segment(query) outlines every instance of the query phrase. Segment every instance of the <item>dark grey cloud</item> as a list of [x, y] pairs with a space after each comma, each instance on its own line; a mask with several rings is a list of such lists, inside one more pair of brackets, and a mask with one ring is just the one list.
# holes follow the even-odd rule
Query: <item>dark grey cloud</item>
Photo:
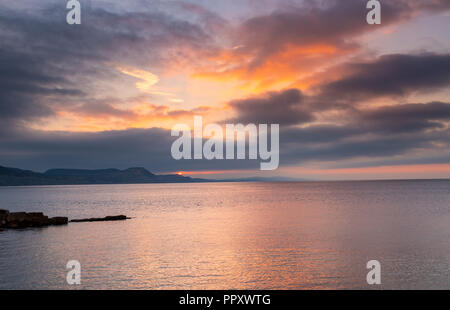
[[[280, 5], [280, 9], [266, 15], [253, 17], [243, 22], [235, 35], [235, 44], [243, 47], [237, 50], [237, 54], [253, 55], [249, 68], [253, 68], [263, 64], [268, 57], [288, 46], [309, 46], [319, 44], [325, 44], [335, 46], [342, 49], [354, 48], [359, 45], [354, 39], [363, 34], [373, 30], [373, 26], [367, 24], [365, 17], [367, 13], [367, 0], [323, 1], [303, 1], [300, 5], [290, 4]], [[384, 27], [400, 22], [425, 11], [439, 11], [450, 9], [450, 2], [443, 0], [432, 1], [424, 0], [417, 1], [401, 0], [383, 0], [382, 5], [382, 24], [378, 27]]]
[[[339, 125], [313, 125], [301, 128], [291, 127], [283, 129], [280, 135], [280, 149], [282, 153], [280, 157], [283, 163], [299, 163], [309, 161], [337, 161], [354, 158], [366, 158], [371, 160], [379, 158], [387, 159], [391, 156], [404, 155], [405, 160], [410, 156], [412, 151], [422, 150], [447, 152], [450, 146], [450, 130], [448, 126], [450, 122], [450, 103], [435, 102], [424, 104], [408, 104], [380, 107], [375, 109], [352, 111], [346, 121]], [[435, 158], [430, 158], [428, 162], [425, 158], [420, 158], [421, 163], [434, 163]], [[447, 161], [450, 162], [450, 156]]]
[[[388, 106], [353, 114], [351, 119], [340, 125], [312, 125], [301, 128], [291, 126], [282, 128], [280, 135], [280, 165], [300, 164], [310, 162], [335, 162], [337, 166], [341, 161], [351, 159], [366, 160], [367, 164], [392, 161], [398, 156], [397, 161], [411, 164], [418, 163], [449, 163], [450, 157], [444, 155], [450, 153], [450, 129], [441, 125], [450, 123], [450, 103], [433, 102], [426, 104], [408, 104], [397, 106]], [[130, 166], [143, 166], [154, 172], [189, 170], [213, 170], [250, 169], [259, 170], [259, 161], [223, 160], [172, 160], [170, 152], [171, 146], [176, 137], [172, 137], [169, 130], [155, 128], [149, 129], [134, 129], [93, 133], [53, 132], [31, 131], [23, 128], [0, 137], [0, 158], [2, 165], [19, 167], [41, 171], [50, 168], [126, 168]], [[408, 122], [408, 130], [399, 129], [398, 122]], [[424, 127], [424, 122], [430, 123]]]
[[281, 135], [286, 143], [317, 144], [342, 141], [346, 139], [360, 136], [375, 135], [397, 135], [423, 133], [430, 129], [440, 131], [446, 128], [445, 124], [450, 121], [450, 103], [438, 102], [432, 102], [424, 104], [404, 104], [380, 107], [371, 109], [353, 110], [347, 114], [345, 118], [341, 124], [319, 125], [312, 125], [300, 128], [296, 127], [285, 128]]
[[14, 139], [6, 137], [1, 140], [3, 146], [0, 150], [3, 165], [16, 166], [20, 167], [25, 166], [30, 169], [43, 170], [53, 167], [84, 167], [92, 168], [118, 167], [125, 168], [130, 162], [152, 168], [168, 160], [170, 149], [169, 139], [171, 133], [160, 129], [116, 131], [92, 133], [46, 132], [23, 129], [15, 133]]
[[170, 63], [176, 66], [177, 62], [186, 61], [192, 57], [190, 50], [197, 50], [200, 45], [206, 53], [211, 39], [201, 26], [157, 10], [145, 12], [132, 12], [110, 11], [100, 8], [92, 8], [84, 13], [85, 18], [81, 25], [71, 26], [65, 22], [65, 3], [56, 5], [43, 3], [38, 15], [31, 10], [12, 9], [5, 5], [0, 4], [0, 86], [0, 128], [14, 124], [20, 124], [54, 115], [59, 106], [68, 109], [100, 113], [104, 112], [112, 115], [129, 114], [104, 104], [99, 104], [96, 95], [96, 82], [108, 80], [121, 75], [114, 68], [113, 64], [146, 67], [150, 65], [157, 67], [161, 63]]
[[[365, 1], [355, 0], [348, 0], [344, 1], [332, 1], [325, 7], [317, 1], [309, 1], [309, 6], [291, 7], [287, 10], [279, 10], [269, 15], [254, 17], [244, 22], [238, 32], [237, 44], [243, 44], [242, 53], [255, 53], [259, 55], [254, 59], [255, 65], [262, 61], [269, 55], [286, 47], [286, 45], [306, 46], [325, 42], [334, 45], [344, 47], [350, 44], [352, 36], [362, 33], [370, 28], [364, 18], [349, 18], [349, 16], [365, 16], [367, 12]], [[383, 21], [386, 25], [391, 23], [401, 16], [405, 11], [401, 4], [394, 2], [385, 2], [383, 10]]]
[[395, 133], [414, 132], [429, 129], [438, 129], [445, 128], [444, 122], [450, 121], [450, 104], [441, 102], [433, 102], [425, 104], [405, 104], [378, 108], [369, 110], [361, 111], [359, 122], [363, 125], [361, 127], [366, 128], [370, 131], [378, 132]]
[[229, 106], [235, 111], [238, 116], [227, 122], [241, 123], [245, 124], [252, 123], [264, 123], [286, 125], [290, 125], [309, 122], [313, 120], [313, 114], [304, 107], [304, 97], [298, 89], [289, 89], [278, 92], [270, 92], [258, 97], [253, 97], [241, 100], [237, 100], [229, 103]]
[[33, 54], [44, 54], [56, 61], [62, 61], [76, 65], [84, 64], [82, 62], [119, 60], [132, 64], [149, 65], [175, 56], [186, 57], [180, 50], [189, 48], [194, 49], [201, 45], [205, 49], [212, 39], [201, 26], [155, 9], [143, 12], [139, 10], [133, 11], [112, 11], [96, 6], [85, 12], [85, 21], [80, 25], [74, 26], [68, 25], [65, 21], [65, 3], [57, 5], [43, 3], [39, 16], [31, 14], [29, 10], [17, 11], [0, 5], [0, 24], [3, 28], [0, 32], [9, 43], [15, 47]]
[[339, 161], [347, 159], [364, 158], [371, 159], [384, 158], [396, 155], [402, 155], [413, 150], [423, 148], [430, 148], [432, 144], [429, 136], [420, 135], [410, 136], [378, 136], [374, 138], [362, 138], [358, 141], [345, 141], [338, 143], [332, 143], [320, 145], [308, 146], [303, 146], [299, 143], [296, 148], [288, 152], [282, 152], [281, 158], [284, 163], [298, 163], [310, 161]]
[[51, 64], [51, 60], [35, 55], [20, 52], [1, 47], [0, 54], [0, 128], [3, 128], [11, 122], [20, 122], [36, 118], [49, 116], [55, 113], [49, 104], [53, 97], [58, 97], [62, 100], [68, 100], [72, 97], [83, 98], [85, 94], [82, 90], [72, 86], [59, 68]]
[[428, 91], [450, 86], [450, 54], [441, 55], [435, 54], [409, 55], [401, 54], [395, 54], [382, 56], [369, 62], [359, 63], [352, 63], [344, 66], [353, 73], [337, 81], [321, 86], [322, 96], [330, 100], [334, 99], [358, 100], [381, 96], [403, 96], [412, 92], [422, 91]]
[[[447, 129], [445, 132], [428, 134], [423, 133], [414, 135], [409, 134], [386, 136], [379, 135], [373, 136], [353, 135], [352, 139], [340, 137], [333, 141], [326, 143], [303, 143], [299, 140], [288, 144], [284, 143], [282, 137], [280, 160], [280, 165], [297, 165], [310, 162], [330, 162], [337, 166], [344, 160], [363, 160], [365, 166], [370, 166], [371, 161], [387, 165], [398, 156], [394, 164], [422, 164], [449, 163], [450, 154], [449, 150], [450, 144], [450, 133]], [[444, 154], [440, 157], [436, 157], [436, 153]], [[346, 166], [350, 166], [347, 162]]]
[[155, 173], [171, 171], [237, 169], [259, 169], [259, 161], [253, 160], [173, 160], [171, 154], [171, 146], [176, 137], [171, 137], [171, 131], [159, 128], [143, 129], [132, 129], [91, 133], [61, 132], [49, 132], [19, 128], [15, 130], [11, 130], [7, 136], [0, 136], [0, 161], [2, 166], [19, 167], [38, 171], [42, 171], [52, 168], [86, 168], [90, 169], [103, 168], [119, 168], [123, 169], [133, 166], [142, 166]]

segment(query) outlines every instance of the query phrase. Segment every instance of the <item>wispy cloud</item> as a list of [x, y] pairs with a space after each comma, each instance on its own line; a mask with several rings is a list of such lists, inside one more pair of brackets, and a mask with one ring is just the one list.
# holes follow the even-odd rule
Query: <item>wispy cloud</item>
[[136, 78], [141, 80], [143, 81], [136, 82], [136, 88], [142, 91], [147, 91], [151, 90], [151, 87], [155, 85], [159, 82], [159, 77], [155, 74], [151, 73], [151, 72], [135, 68], [118, 66], [116, 68], [118, 71], [122, 73]]

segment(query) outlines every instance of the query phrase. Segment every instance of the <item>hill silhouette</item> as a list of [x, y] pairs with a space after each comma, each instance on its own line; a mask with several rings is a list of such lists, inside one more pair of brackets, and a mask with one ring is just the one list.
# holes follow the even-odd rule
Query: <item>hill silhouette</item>
[[97, 170], [79, 169], [50, 169], [43, 173], [34, 172], [32, 171], [0, 166], [0, 186], [44, 185], [66, 185], [89, 184], [135, 184], [158, 183], [178, 183], [201, 182], [207, 182], [212, 180], [198, 179], [177, 175], [158, 175], [154, 174], [142, 167], [134, 167], [123, 170], [115, 169], [101, 169]]

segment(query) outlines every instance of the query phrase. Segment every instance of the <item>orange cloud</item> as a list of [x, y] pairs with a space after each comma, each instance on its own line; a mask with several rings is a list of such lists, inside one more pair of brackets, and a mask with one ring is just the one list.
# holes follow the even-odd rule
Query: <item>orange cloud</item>
[[147, 102], [134, 103], [129, 109], [119, 109], [112, 104], [102, 104], [98, 107], [92, 108], [96, 104], [87, 104], [68, 110], [61, 110], [57, 112], [57, 116], [46, 121], [44, 127], [41, 123], [31, 124], [31, 127], [42, 130], [51, 131], [93, 132], [113, 130], [122, 130], [130, 128], [149, 128], [153, 127], [164, 128], [170, 128], [178, 123], [191, 123], [194, 115], [200, 115], [206, 117], [214, 110], [206, 106], [201, 106], [191, 109], [174, 109], [169, 106], [151, 104]]
[[[191, 77], [224, 82], [233, 81], [239, 81], [239, 87], [252, 93], [263, 91], [280, 89], [320, 71], [335, 60], [350, 53], [355, 50], [348, 48], [340, 48], [332, 44], [320, 43], [304, 46], [292, 44], [288, 44], [281, 48], [277, 51], [261, 59], [257, 53], [241, 51], [241, 48], [235, 49], [227, 49], [219, 53], [210, 59], [214, 64], [207, 70], [196, 72]], [[309, 82], [295, 85], [301, 89], [305, 89], [316, 83], [320, 83], [320, 79], [310, 79]]]

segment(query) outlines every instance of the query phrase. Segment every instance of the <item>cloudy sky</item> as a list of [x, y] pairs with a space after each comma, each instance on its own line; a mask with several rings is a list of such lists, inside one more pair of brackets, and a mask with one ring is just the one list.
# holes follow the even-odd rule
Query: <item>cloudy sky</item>
[[[59, 0], [3, 0], [0, 8], [0, 165], [43, 171], [50, 168], [123, 168], [141, 166], [157, 173], [184, 172], [188, 175], [206, 177], [282, 176], [313, 179], [450, 178], [450, 2], [445, 0], [382, 0], [382, 25], [366, 24], [366, 0], [329, 1], [309, 0], [217, 0], [144, 1], [80, 0], [82, 7], [82, 25], [66, 24], [66, 2]], [[169, 133], [173, 125], [180, 123], [192, 124], [194, 115], [203, 116], [205, 123], [280, 123], [280, 169], [263, 173], [259, 171], [259, 161], [189, 160], [176, 161], [171, 158], [170, 147], [175, 138]]]

